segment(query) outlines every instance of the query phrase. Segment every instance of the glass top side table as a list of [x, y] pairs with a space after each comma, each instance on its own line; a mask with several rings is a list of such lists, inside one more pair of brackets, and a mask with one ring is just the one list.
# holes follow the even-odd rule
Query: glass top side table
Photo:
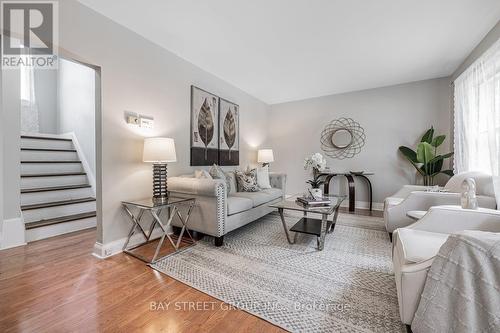
[[[189, 244], [193, 245], [195, 242], [188, 229], [188, 224], [190, 215], [195, 203], [195, 198], [183, 198], [171, 196], [165, 202], [159, 203], [154, 202], [152, 198], [130, 201], [122, 201], [122, 206], [125, 211], [132, 221], [132, 225], [128, 234], [127, 239], [123, 247], [122, 251], [142, 261], [152, 264], [163, 258], [158, 258], [159, 252], [166, 237], [176, 252], [179, 250], [185, 232], [189, 238]], [[151, 261], [131, 251], [156, 240], [160, 239]], [[168, 231], [171, 224], [176, 215], [182, 224], [181, 231], [175, 243]], [[145, 230], [140, 223], [147, 211], [152, 217], [152, 221], [149, 230]], [[137, 233], [142, 234], [144, 241], [129, 247], [129, 243], [132, 237]], [[155, 239], [151, 239], [154, 229], [159, 225], [161, 232], [161, 236]], [[168, 218], [165, 224], [160, 217], [161, 212], [166, 209]], [[188, 206], [188, 208], [185, 218], [179, 209], [180, 206]], [[132, 213], [132, 208], [136, 208], [137, 214]]]

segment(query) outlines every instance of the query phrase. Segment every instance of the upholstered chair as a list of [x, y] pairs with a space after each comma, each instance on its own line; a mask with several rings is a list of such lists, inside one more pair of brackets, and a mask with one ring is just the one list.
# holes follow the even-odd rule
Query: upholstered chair
[[500, 211], [483, 208], [476, 210], [463, 209], [459, 206], [438, 206], [430, 208], [422, 218], [408, 227], [398, 229], [394, 232], [393, 245], [393, 263], [401, 321], [406, 324], [411, 325], [423, 291], [427, 275], [431, 265], [440, 248], [445, 242], [449, 234], [465, 230], [476, 230], [494, 232], [500, 232]]
[[461, 191], [461, 186], [463, 181], [468, 178], [473, 178], [476, 183], [476, 190], [479, 207], [496, 209], [496, 201], [493, 186], [492, 176], [479, 172], [465, 172], [451, 177], [444, 187], [445, 192], [435, 192], [427, 191], [430, 187], [410, 185], [405, 186], [399, 191], [390, 197], [386, 198], [384, 202], [384, 219], [386, 228], [392, 239], [392, 233], [398, 228], [407, 226], [415, 222], [405, 214], [409, 211], [416, 210], [427, 211], [431, 206], [446, 205], [460, 205]]

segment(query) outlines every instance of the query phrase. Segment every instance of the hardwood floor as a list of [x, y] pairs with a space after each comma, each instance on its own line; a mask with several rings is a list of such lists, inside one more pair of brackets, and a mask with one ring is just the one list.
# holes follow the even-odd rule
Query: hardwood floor
[[119, 254], [105, 260], [101, 260], [91, 255], [95, 239], [95, 230], [87, 230], [32, 243], [28, 245], [0, 252], [0, 332], [183, 332], [284, 332], [279, 328], [241, 310], [229, 309], [220, 301], [153, 270], [137, 259], [124, 254]]
[[[142, 262], [126, 254], [119, 254], [103, 261], [91, 255], [95, 239], [95, 230], [91, 229], [35, 242], [28, 245], [0, 252], [0, 332], [187, 332], [284, 332], [283, 330], [259, 318], [237, 309], [230, 309], [220, 301], [151, 269]], [[357, 214], [370, 215], [367, 211], [356, 211]]]

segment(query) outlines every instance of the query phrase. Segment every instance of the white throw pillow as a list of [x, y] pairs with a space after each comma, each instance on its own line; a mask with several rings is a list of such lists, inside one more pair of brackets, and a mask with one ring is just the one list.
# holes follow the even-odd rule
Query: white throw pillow
[[200, 179], [212, 179], [212, 177], [209, 173], [208, 171], [204, 170], [195, 170], [195, 178]]
[[258, 186], [262, 189], [269, 189], [271, 188], [270, 181], [268, 165], [257, 169], [257, 182]]

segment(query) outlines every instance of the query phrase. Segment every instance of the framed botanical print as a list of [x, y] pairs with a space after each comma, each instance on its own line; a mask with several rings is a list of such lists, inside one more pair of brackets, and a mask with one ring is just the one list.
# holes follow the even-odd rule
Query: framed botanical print
[[219, 165], [239, 165], [239, 106], [220, 97], [219, 104]]
[[219, 97], [195, 86], [191, 86], [191, 166], [205, 166], [219, 163]]

